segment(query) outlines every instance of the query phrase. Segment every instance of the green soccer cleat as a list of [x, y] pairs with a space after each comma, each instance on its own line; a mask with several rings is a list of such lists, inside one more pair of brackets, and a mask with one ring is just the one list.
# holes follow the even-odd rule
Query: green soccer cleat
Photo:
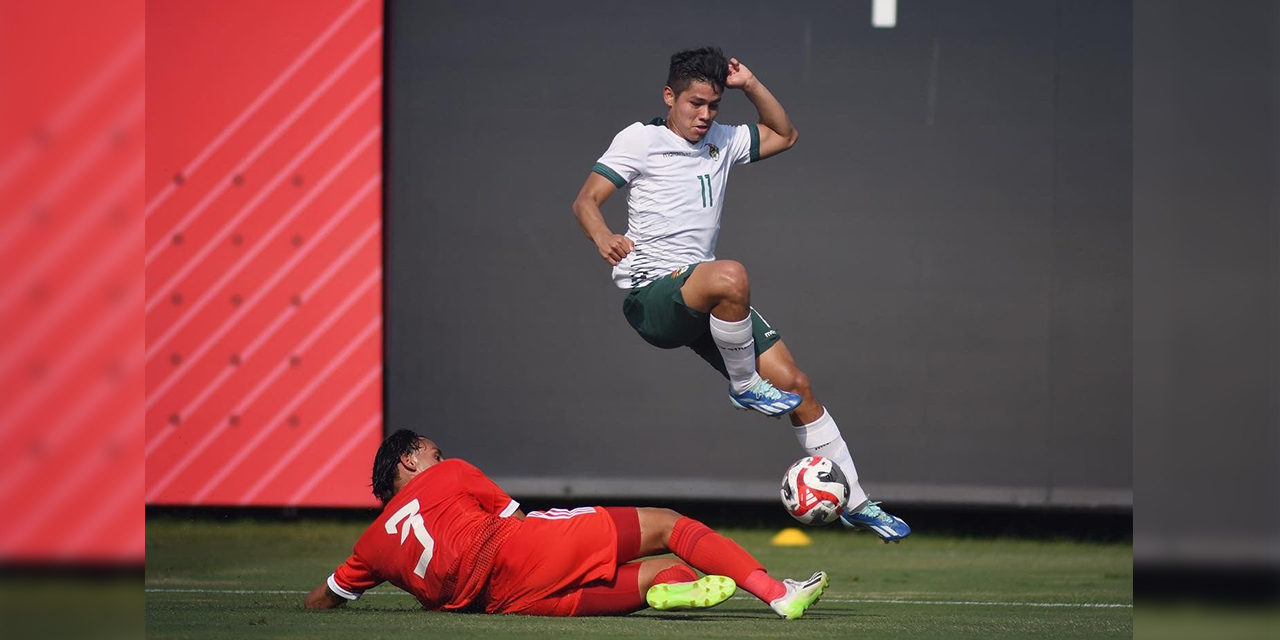
[[809, 607], [818, 602], [830, 582], [826, 572], [818, 571], [804, 583], [790, 579], [785, 579], [786, 594], [769, 603], [770, 607], [781, 617], [788, 620], [793, 620], [802, 617]]
[[736, 591], [736, 583], [730, 577], [715, 575], [708, 575], [694, 581], [687, 582], [655, 584], [647, 591], [646, 600], [649, 606], [656, 610], [666, 611], [712, 608], [730, 598]]

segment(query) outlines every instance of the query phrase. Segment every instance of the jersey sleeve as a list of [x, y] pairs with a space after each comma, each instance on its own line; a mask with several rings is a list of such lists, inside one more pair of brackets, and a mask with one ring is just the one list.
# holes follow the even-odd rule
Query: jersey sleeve
[[636, 123], [617, 133], [605, 154], [598, 159], [592, 171], [608, 179], [619, 189], [624, 187], [637, 177], [643, 174], [648, 152], [648, 139], [644, 132], [644, 124]]
[[376, 586], [382, 582], [363, 561], [357, 554], [354, 554], [336, 570], [327, 580], [329, 588], [336, 594], [348, 600], [358, 600], [363, 592]]
[[734, 164], [743, 164], [758, 161], [760, 157], [760, 139], [759, 128], [757, 124], [751, 123], [732, 127], [733, 131], [728, 150], [729, 158]]
[[509, 517], [519, 509], [520, 504], [509, 496], [495, 483], [474, 466], [461, 460], [459, 472], [464, 485], [467, 489], [478, 501], [486, 512], [503, 517]]

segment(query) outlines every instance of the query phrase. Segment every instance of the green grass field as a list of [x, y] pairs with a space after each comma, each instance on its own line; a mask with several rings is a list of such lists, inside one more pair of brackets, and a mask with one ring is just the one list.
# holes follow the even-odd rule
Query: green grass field
[[831, 586], [824, 598], [801, 621], [781, 621], [763, 604], [742, 593], [717, 608], [701, 612], [666, 613], [646, 612], [619, 618], [558, 619], [423, 612], [409, 595], [384, 584], [345, 610], [312, 612], [301, 608], [303, 594], [326, 577], [346, 557], [364, 525], [330, 520], [273, 521], [235, 520], [185, 520], [163, 517], [147, 520], [146, 634], [152, 638], [385, 638], [538, 636], [544, 638], [634, 637], [709, 638], [803, 637], [808, 638], [1104, 638], [1133, 636], [1131, 544], [1005, 539], [966, 539], [918, 534], [900, 545], [883, 545], [868, 534], [850, 534], [837, 529], [811, 529], [814, 545], [800, 548], [773, 548], [768, 541], [773, 532], [756, 529], [723, 529], [762, 561], [776, 577], [805, 577], [820, 568], [831, 574]]

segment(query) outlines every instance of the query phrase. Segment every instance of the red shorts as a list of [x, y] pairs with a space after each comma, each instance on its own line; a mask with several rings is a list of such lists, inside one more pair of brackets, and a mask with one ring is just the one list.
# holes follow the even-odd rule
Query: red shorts
[[489, 613], [515, 613], [531, 615], [571, 616], [581, 597], [580, 589], [594, 582], [612, 580], [620, 565], [635, 558], [639, 547], [639, 529], [634, 508], [583, 507], [578, 509], [556, 509], [528, 514], [519, 528], [506, 540], [495, 559], [488, 583], [485, 610]]

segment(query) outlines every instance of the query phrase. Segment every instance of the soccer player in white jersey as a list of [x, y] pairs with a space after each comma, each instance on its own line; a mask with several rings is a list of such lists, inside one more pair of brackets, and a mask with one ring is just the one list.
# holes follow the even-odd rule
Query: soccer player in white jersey
[[[667, 116], [623, 128], [594, 167], [573, 204], [573, 213], [603, 259], [613, 266], [614, 284], [627, 291], [623, 313], [642, 338], [661, 349], [688, 346], [728, 378], [731, 405], [773, 416], [788, 414], [800, 445], [810, 454], [835, 460], [851, 484], [849, 507], [841, 518], [846, 527], [871, 530], [886, 542], [900, 540], [911, 533], [907, 524], [870, 501], [861, 487], [852, 456], [831, 414], [817, 401], [810, 384], [776, 331], [751, 306], [747, 271], [740, 262], [716, 259], [714, 253], [729, 170], [735, 165], [757, 162], [792, 148], [799, 135], [780, 103], [746, 66], [736, 59], [726, 59], [718, 47], [674, 53], [663, 93]], [[725, 89], [740, 89], [758, 110], [758, 123], [730, 126], [714, 122]], [[628, 232], [615, 234], [605, 223], [599, 206], [622, 187], [627, 187]]]

